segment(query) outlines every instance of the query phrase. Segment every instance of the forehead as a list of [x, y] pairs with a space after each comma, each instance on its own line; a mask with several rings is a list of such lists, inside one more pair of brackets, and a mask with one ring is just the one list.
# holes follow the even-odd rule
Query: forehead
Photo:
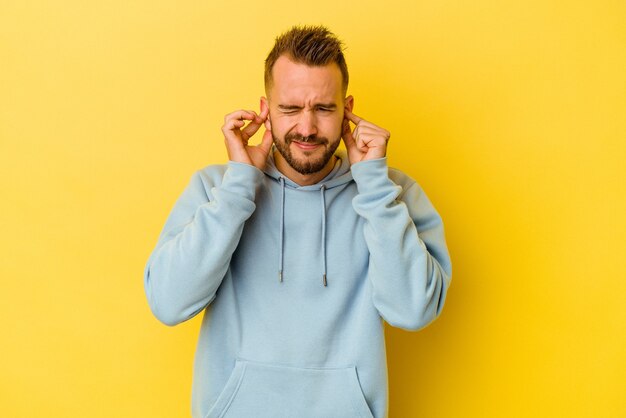
[[332, 101], [341, 99], [342, 95], [342, 77], [341, 72], [337, 64], [333, 63], [323, 66], [309, 66], [305, 64], [292, 62], [288, 57], [283, 55], [277, 59], [272, 69], [272, 85], [269, 93], [272, 98], [279, 101], [319, 100], [326, 101]]

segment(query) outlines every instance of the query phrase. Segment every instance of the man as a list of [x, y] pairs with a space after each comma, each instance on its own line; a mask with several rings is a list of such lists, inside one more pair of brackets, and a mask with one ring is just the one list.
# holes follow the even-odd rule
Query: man
[[[205, 311], [195, 358], [192, 408], [194, 417], [383, 417], [388, 414], [387, 375], [383, 322], [410, 330], [420, 329], [439, 316], [450, 281], [451, 267], [441, 219], [418, 184], [399, 171], [388, 168], [385, 156], [390, 133], [352, 113], [354, 98], [347, 95], [348, 72], [339, 40], [324, 27], [295, 27], [278, 38], [266, 61], [265, 84], [267, 97], [261, 98], [259, 113], [241, 109], [227, 115], [222, 129], [230, 161], [226, 165], [210, 166], [196, 172], [171, 213], [145, 269], [145, 288], [152, 312], [163, 322], [172, 326]], [[265, 131], [259, 145], [251, 145], [248, 140], [264, 125]], [[348, 153], [336, 152], [342, 138]]]

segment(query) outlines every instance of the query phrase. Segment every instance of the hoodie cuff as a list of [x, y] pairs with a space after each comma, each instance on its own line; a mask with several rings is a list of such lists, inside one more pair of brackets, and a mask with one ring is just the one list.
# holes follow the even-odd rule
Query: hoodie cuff
[[261, 184], [263, 177], [263, 172], [254, 166], [244, 163], [229, 161], [228, 163], [228, 167], [222, 179], [221, 189], [254, 201], [257, 187]]
[[356, 163], [351, 166], [351, 170], [352, 176], [357, 186], [358, 192], [361, 194], [366, 193], [390, 186], [397, 186], [389, 179], [388, 172], [387, 157], [383, 157], [376, 159], [364, 161]]

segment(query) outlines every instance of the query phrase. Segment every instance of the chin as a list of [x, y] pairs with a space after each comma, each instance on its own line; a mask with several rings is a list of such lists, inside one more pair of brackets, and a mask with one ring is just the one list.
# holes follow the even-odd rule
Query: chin
[[340, 141], [334, 141], [330, 143], [322, 144], [310, 150], [303, 149], [296, 144], [292, 142], [288, 145], [274, 137], [274, 141], [276, 148], [289, 166], [302, 175], [308, 175], [318, 173], [324, 169], [333, 156], [338, 146]]

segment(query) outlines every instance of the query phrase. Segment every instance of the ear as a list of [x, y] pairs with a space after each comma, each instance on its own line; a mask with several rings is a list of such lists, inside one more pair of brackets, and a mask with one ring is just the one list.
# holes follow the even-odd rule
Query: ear
[[352, 111], [354, 104], [354, 99], [352, 95], [348, 96], [344, 99], [344, 109], [346, 109], [351, 112], [353, 112]]
[[267, 113], [267, 117], [265, 120], [264, 124], [266, 129], [270, 131], [271, 131], [271, 126], [269, 110], [269, 105], [268, 100], [266, 97], [262, 96], [260, 99], [260, 113], [268, 112]]
[[[268, 101], [266, 97], [262, 96], [260, 99], [260, 112], [262, 113], [267, 110], [268, 112], [269, 110], [269, 106]], [[269, 117], [269, 112], [268, 114], [268, 119]]]

